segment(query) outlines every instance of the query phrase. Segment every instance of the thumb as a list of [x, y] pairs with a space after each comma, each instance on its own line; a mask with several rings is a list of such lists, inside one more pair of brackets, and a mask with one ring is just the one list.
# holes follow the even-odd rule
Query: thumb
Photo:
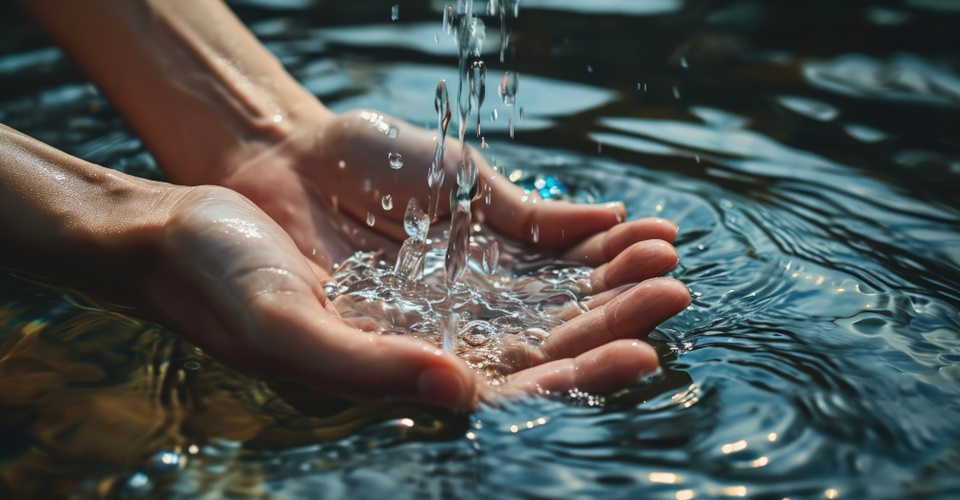
[[545, 248], [561, 248], [571, 246], [590, 236], [603, 231], [625, 220], [626, 212], [624, 205], [619, 202], [600, 204], [577, 204], [564, 201], [546, 200], [533, 193], [529, 193], [489, 167], [480, 169], [481, 190], [490, 192], [489, 203], [481, 204], [484, 221], [501, 234]]
[[349, 399], [367, 400], [406, 399], [457, 409], [466, 409], [475, 406], [476, 394], [475, 374], [460, 359], [423, 340], [408, 337], [372, 334], [349, 327], [307, 297], [260, 296], [257, 300], [276, 303], [260, 308], [259, 323], [272, 332], [266, 345], [259, 346], [251, 361], [272, 373], [294, 379], [311, 386]]

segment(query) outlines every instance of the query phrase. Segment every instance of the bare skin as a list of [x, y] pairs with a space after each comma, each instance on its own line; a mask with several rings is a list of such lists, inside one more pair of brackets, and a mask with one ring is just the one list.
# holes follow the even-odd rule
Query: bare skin
[[[47, 214], [58, 227], [72, 226], [81, 252], [51, 269], [59, 254], [31, 257], [22, 248], [48, 249], [63, 233], [34, 234], [12, 219], [0, 219], [1, 233], [17, 235], [0, 255], [4, 264], [86, 290], [115, 307], [167, 324], [227, 362], [272, 375], [293, 378], [324, 391], [352, 399], [413, 399], [454, 408], [471, 408], [489, 390], [463, 362], [422, 341], [403, 337], [371, 335], [344, 324], [321, 288], [336, 263], [360, 248], [395, 251], [402, 236], [402, 209], [383, 210], [379, 197], [388, 193], [402, 204], [410, 197], [427, 200], [426, 169], [433, 157], [435, 134], [386, 116], [399, 133], [395, 140], [365, 124], [360, 111], [336, 115], [301, 88], [220, 2], [211, 0], [151, 2], [144, 0], [34, 0], [22, 3], [91, 76], [148, 144], [170, 180], [187, 185], [213, 184], [225, 187], [183, 187], [129, 178], [52, 151], [10, 130], [4, 131], [2, 199], [21, 212]], [[626, 215], [621, 204], [595, 206], [524, 200], [522, 191], [497, 174], [473, 152], [482, 183], [491, 185], [494, 201], [477, 212], [494, 231], [593, 266], [591, 312], [569, 319], [553, 332], [543, 347], [518, 354], [505, 393], [569, 389], [608, 390], [626, 385], [657, 366], [657, 355], [639, 339], [690, 303], [686, 287], [674, 280], [654, 277], [675, 267], [678, 257], [671, 244], [678, 228], [659, 218], [620, 223]], [[90, 213], [90, 203], [51, 212], [50, 200], [31, 194], [59, 189], [79, 193], [109, 208]], [[105, 177], [128, 187], [124, 196], [102, 196]], [[22, 156], [7, 154], [16, 147], [34, 159], [35, 171], [14, 168]], [[448, 139], [447, 180], [460, 154], [460, 144]], [[401, 152], [406, 164], [399, 172], [386, 167], [387, 153]], [[50, 170], [77, 181], [69, 184], [41, 174]], [[124, 213], [125, 224], [100, 216]], [[533, 223], [541, 228], [536, 242], [529, 240]], [[378, 219], [371, 229], [366, 223], [367, 211]], [[112, 269], [113, 262], [122, 262], [129, 268]]]

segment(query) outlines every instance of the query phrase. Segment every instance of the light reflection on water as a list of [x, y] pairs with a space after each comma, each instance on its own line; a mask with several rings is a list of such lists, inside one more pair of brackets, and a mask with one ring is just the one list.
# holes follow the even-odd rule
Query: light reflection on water
[[[578, 200], [625, 200], [631, 217], [658, 215], [679, 222], [681, 265], [673, 274], [691, 286], [694, 304], [658, 330], [651, 341], [662, 355], [664, 372], [648, 383], [612, 395], [522, 400], [465, 417], [404, 405], [344, 405], [292, 387], [274, 387], [222, 367], [162, 328], [91, 310], [50, 290], [4, 275], [0, 283], [0, 492], [111, 492], [122, 496], [185, 495], [198, 491], [236, 495], [419, 496], [708, 498], [712, 497], [835, 498], [946, 496], [960, 489], [960, 393], [960, 158], [955, 113], [960, 101], [955, 11], [922, 1], [876, 7], [864, 2], [647, 2], [602, 3], [649, 10], [624, 17], [598, 6], [525, 3], [514, 29], [515, 68], [521, 76], [518, 102], [527, 112], [513, 142], [506, 137], [510, 110], [501, 106], [499, 121], [483, 120], [490, 156], [529, 179], [544, 171], [559, 176]], [[431, 102], [436, 80], [455, 78], [455, 51], [433, 42], [441, 17], [427, 6], [403, 5], [400, 20], [387, 26], [391, 5], [357, 1], [340, 11], [314, 3], [244, 1], [240, 12], [302, 81], [336, 110], [372, 106], [425, 126], [435, 119]], [[31, 31], [18, 24], [0, 38], [0, 116], [5, 123], [90, 160], [143, 176], [158, 177], [153, 161], [95, 89]]]

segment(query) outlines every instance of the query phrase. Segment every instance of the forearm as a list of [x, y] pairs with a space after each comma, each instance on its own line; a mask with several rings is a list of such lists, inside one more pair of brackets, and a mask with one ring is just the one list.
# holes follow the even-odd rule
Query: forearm
[[140, 292], [138, 278], [147, 274], [156, 261], [154, 254], [164, 225], [182, 189], [160, 183], [134, 178], [75, 158], [0, 124], [0, 267], [85, 291], [117, 306], [137, 307]]
[[249, 157], [248, 148], [258, 148], [284, 137], [303, 114], [324, 114], [329, 112], [296, 82], [220, 0], [20, 0], [23, 7], [52, 35], [117, 107], [147, 145], [172, 181], [192, 184], [212, 182], [226, 174], [219, 170], [230, 163], [230, 156]]

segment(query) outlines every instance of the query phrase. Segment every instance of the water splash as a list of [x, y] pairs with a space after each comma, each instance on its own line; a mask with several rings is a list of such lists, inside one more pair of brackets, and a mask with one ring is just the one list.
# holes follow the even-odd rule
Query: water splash
[[381, 254], [360, 252], [345, 260], [337, 269], [325, 290], [346, 323], [364, 325], [365, 330], [392, 335], [409, 335], [429, 341], [459, 356], [494, 384], [502, 382], [511, 370], [508, 361], [512, 351], [541, 345], [549, 336], [549, 331], [562, 323], [563, 318], [586, 311], [583, 283], [589, 276], [590, 268], [534, 265], [524, 265], [525, 273], [513, 267], [498, 271], [499, 245], [481, 235], [474, 235], [485, 248], [483, 252], [470, 252], [466, 264], [472, 271], [468, 286], [458, 286], [452, 292], [446, 284], [447, 278], [444, 266], [444, 245], [438, 241], [428, 244], [411, 238], [404, 246], [415, 240], [424, 252], [414, 252], [421, 260], [407, 264], [421, 265], [422, 278], [416, 282], [405, 280], [401, 273], [392, 270]]
[[451, 191], [451, 219], [450, 234], [445, 259], [445, 267], [447, 284], [452, 287], [456, 283], [460, 281], [463, 273], [466, 269], [469, 250], [471, 222], [471, 202], [476, 190], [477, 169], [472, 159], [460, 164], [457, 177], [458, 189]]
[[431, 190], [428, 205], [428, 217], [431, 222], [436, 222], [441, 187], [444, 179], [445, 173], [443, 161], [446, 135], [451, 116], [448, 93], [445, 81], [441, 80], [438, 84], [436, 91], [434, 104], [438, 116], [437, 123], [437, 144], [434, 159], [428, 175], [428, 186]]
[[411, 281], [415, 282], [421, 279], [423, 272], [424, 257], [427, 249], [427, 239], [430, 223], [428, 216], [421, 210], [415, 198], [410, 198], [404, 216], [404, 229], [408, 237], [400, 249], [394, 269], [394, 273], [406, 281]]

